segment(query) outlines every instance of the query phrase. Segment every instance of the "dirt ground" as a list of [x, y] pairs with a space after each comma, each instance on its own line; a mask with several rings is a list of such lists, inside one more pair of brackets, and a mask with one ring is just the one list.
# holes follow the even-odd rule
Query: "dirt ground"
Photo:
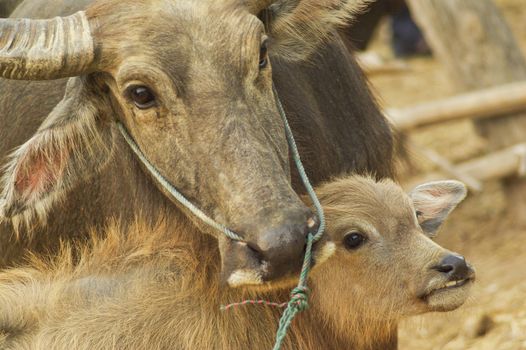
[[[438, 241], [447, 248], [465, 255], [477, 270], [477, 280], [472, 297], [467, 304], [457, 311], [446, 314], [431, 314], [406, 320], [400, 328], [400, 349], [468, 349], [485, 350], [526, 349], [526, 212], [518, 209], [516, 197], [526, 196], [526, 190], [521, 193], [510, 193], [501, 182], [484, 183], [484, 192], [469, 197], [452, 216], [441, 232]], [[384, 107], [401, 107], [452, 95], [457, 91], [442, 65], [433, 58], [415, 58], [407, 61], [410, 67], [408, 72], [371, 76], [370, 81]], [[454, 162], [462, 161], [484, 153], [486, 149], [485, 141], [476, 135], [470, 122], [454, 122], [414, 132], [411, 136], [416, 144], [431, 148]], [[526, 0], [495, 0], [508, 20], [521, 47], [526, 55]], [[390, 51], [386, 43], [386, 30], [380, 30], [371, 50], [389, 59]], [[421, 173], [433, 169], [433, 165], [423, 158], [411, 155], [417, 171]], [[402, 171], [402, 181], [407, 180], [409, 173]], [[526, 188], [526, 180], [521, 180]]]

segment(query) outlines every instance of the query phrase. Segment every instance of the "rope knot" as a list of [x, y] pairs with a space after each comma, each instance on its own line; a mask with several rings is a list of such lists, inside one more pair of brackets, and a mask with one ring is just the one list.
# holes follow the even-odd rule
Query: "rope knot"
[[290, 303], [291, 305], [295, 305], [296, 309], [300, 312], [307, 310], [309, 307], [308, 301], [310, 294], [310, 290], [308, 287], [302, 286], [298, 286], [292, 290]]

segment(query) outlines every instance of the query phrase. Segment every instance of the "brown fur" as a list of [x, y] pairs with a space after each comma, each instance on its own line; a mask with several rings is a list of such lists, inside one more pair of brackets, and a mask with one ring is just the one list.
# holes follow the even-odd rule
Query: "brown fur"
[[[218, 306], [248, 298], [261, 298], [274, 301], [286, 301], [292, 282], [272, 289], [262, 286], [258, 290], [223, 288], [218, 281], [219, 257], [216, 241], [195, 231], [194, 227], [183, 225], [173, 227], [161, 222], [153, 229], [137, 222], [126, 234], [117, 226], [111, 227], [105, 240], [93, 234], [90, 245], [84, 245], [79, 258], [74, 258], [68, 245], [64, 246], [59, 257], [50, 261], [33, 258], [28, 268], [13, 269], [0, 275], [0, 343], [3, 349], [178, 349], [270, 349], [273, 343], [279, 315], [279, 310], [260, 306], [248, 306], [221, 312]], [[327, 214], [328, 226], [323, 246], [336, 245], [336, 254], [312, 271], [310, 282], [312, 290], [311, 309], [297, 317], [287, 337], [284, 349], [396, 349], [396, 327], [400, 318], [434, 310], [419, 295], [419, 290], [438, 273], [429, 268], [448, 252], [426, 238], [418, 225], [411, 200], [399, 187], [390, 181], [376, 182], [370, 178], [350, 177], [323, 186], [317, 190]], [[366, 245], [354, 251], [346, 249], [341, 242], [346, 233], [358, 229], [369, 237]]]

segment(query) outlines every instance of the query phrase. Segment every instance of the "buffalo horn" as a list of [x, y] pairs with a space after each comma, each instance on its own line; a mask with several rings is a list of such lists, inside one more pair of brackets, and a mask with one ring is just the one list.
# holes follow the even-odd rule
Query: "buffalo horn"
[[92, 37], [89, 23], [84, 12], [80, 11], [70, 16], [43, 20], [10, 18], [6, 19], [0, 19], [0, 77], [19, 80], [42, 80], [55, 79], [79, 75], [91, 68], [94, 60], [94, 42]]

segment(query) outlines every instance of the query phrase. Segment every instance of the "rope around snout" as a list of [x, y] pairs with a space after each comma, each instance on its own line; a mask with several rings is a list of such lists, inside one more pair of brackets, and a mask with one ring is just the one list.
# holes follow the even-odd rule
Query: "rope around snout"
[[[311, 184], [305, 170], [301, 160], [300, 155], [289, 124], [285, 112], [274, 85], [272, 85], [277, 107], [284, 124], [288, 143], [291, 151], [292, 156], [304, 186], [316, 210], [318, 216], [319, 222], [318, 230], [314, 236], [310, 235], [307, 244], [310, 240], [311, 245], [321, 239], [325, 229], [325, 218], [323, 209]], [[309, 256], [311, 252], [307, 248]]]
[[[280, 350], [288, 330], [293, 320], [297, 313], [307, 310], [309, 306], [308, 301], [310, 291], [307, 285], [307, 281], [311, 266], [312, 260], [312, 250], [313, 244], [321, 238], [325, 229], [325, 219], [323, 209], [309, 180], [302, 163], [299, 152], [284, 110], [274, 85], [273, 86], [273, 92], [277, 107], [285, 127], [286, 136], [292, 156], [303, 184], [317, 212], [319, 223], [318, 231], [314, 234], [308, 233], [306, 249], [298, 286], [291, 291], [291, 298], [288, 303], [276, 303], [259, 300], [247, 300], [243, 302], [220, 307], [223, 311], [227, 310], [234, 306], [253, 304], [261, 304], [279, 307], [287, 306], [279, 322], [279, 327], [277, 331], [275, 344], [272, 350]], [[165, 190], [177, 201], [203, 222], [216, 230], [220, 231], [227, 237], [236, 241], [242, 241], [241, 237], [223, 225], [215, 221], [192, 203], [169, 182], [150, 162], [142, 152], [139, 147], [122, 124], [117, 122], [119, 130], [129, 146], [140, 161]]]
[[177, 201], [189, 210], [198, 218], [206, 224], [218, 231], [222, 232], [226, 236], [231, 239], [237, 241], [242, 241], [241, 237], [223, 225], [215, 221], [198, 208], [181, 193], [156, 169], [144, 155], [136, 143], [129, 134], [124, 126], [119, 122], [117, 122], [118, 128], [131, 149], [150, 173]]

